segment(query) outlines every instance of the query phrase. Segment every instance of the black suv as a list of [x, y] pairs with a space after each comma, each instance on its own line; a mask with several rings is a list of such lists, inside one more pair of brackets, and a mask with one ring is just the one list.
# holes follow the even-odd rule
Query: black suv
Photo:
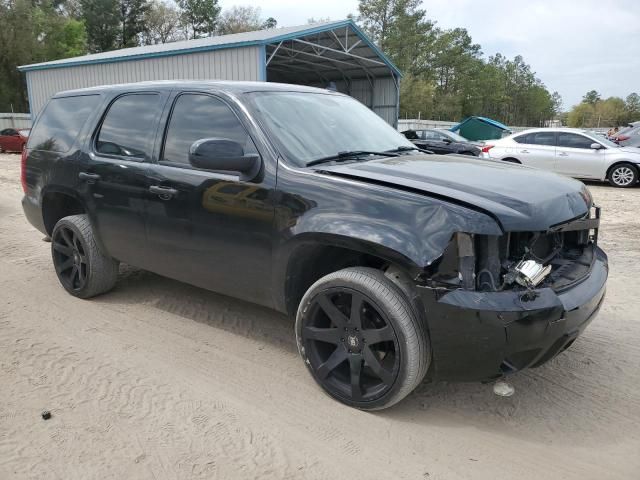
[[72, 295], [87, 298], [109, 291], [116, 283], [119, 261], [202, 287], [276, 309], [294, 317], [298, 348], [308, 370], [328, 394], [346, 404], [363, 409], [381, 409], [400, 401], [427, 376], [431, 380], [486, 381], [542, 364], [569, 346], [584, 329], [603, 302], [608, 269], [606, 256], [596, 244], [600, 217], [587, 189], [578, 181], [517, 165], [425, 154], [362, 104], [343, 94], [306, 87], [266, 83], [202, 82], [155, 82], [101, 87], [60, 93], [52, 98], [37, 119], [23, 156], [24, 211], [31, 224], [51, 237], [53, 263], [61, 284]]

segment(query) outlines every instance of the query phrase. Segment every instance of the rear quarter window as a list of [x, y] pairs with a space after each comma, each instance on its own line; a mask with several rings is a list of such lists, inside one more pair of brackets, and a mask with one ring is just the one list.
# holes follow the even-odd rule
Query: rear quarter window
[[54, 98], [48, 103], [29, 136], [28, 148], [32, 149], [59, 152], [63, 153], [69, 151], [89, 116], [97, 107], [99, 100], [99, 95], [84, 95], [80, 96]]

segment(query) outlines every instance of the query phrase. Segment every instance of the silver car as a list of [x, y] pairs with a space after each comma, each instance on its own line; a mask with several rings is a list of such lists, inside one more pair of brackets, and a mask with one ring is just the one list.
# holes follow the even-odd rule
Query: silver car
[[482, 157], [522, 164], [582, 179], [608, 181], [616, 187], [631, 187], [637, 183], [640, 164], [640, 149], [631, 147], [621, 147], [603, 137], [584, 130], [565, 128], [542, 128], [523, 131], [502, 139], [488, 141], [482, 150]]

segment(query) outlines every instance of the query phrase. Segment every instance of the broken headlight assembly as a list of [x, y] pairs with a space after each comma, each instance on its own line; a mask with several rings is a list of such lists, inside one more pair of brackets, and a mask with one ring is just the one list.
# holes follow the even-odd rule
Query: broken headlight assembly
[[593, 260], [600, 214], [596, 207], [595, 217], [588, 216], [551, 228], [545, 232], [510, 232], [500, 236], [496, 236], [462, 233], [455, 234], [440, 258], [425, 271], [427, 283], [436, 288], [461, 288], [466, 290], [487, 291], [500, 291], [508, 289], [531, 289], [543, 286], [551, 286], [555, 288], [563, 288], [583, 278], [588, 274]]

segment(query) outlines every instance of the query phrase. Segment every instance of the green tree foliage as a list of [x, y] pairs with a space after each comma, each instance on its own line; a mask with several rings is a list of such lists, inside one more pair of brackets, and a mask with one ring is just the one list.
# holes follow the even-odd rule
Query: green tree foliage
[[485, 115], [510, 124], [539, 126], [559, 113], [561, 98], [557, 93], [553, 97], [520, 55], [510, 60], [499, 54], [483, 59], [480, 45], [475, 43], [465, 28], [442, 29], [429, 19], [419, 0], [359, 0], [359, 21], [366, 32], [386, 53], [405, 75], [401, 83], [401, 116], [416, 116], [419, 112], [423, 118], [429, 117], [442, 120], [458, 120], [471, 115]]
[[0, 0], [0, 73], [0, 111], [28, 112], [28, 107], [24, 75], [17, 71], [17, 66], [27, 64], [53, 60], [70, 56], [80, 55], [86, 52], [87, 37], [84, 24], [81, 20], [71, 17], [59, 2], [23, 0]]
[[182, 12], [183, 21], [187, 26], [189, 30], [189, 38], [200, 38], [214, 35], [216, 31], [221, 8], [218, 4], [218, 0], [178, 0], [177, 2]]
[[89, 51], [93, 53], [98, 52], [109, 51], [117, 48], [119, 35], [120, 31], [119, 18], [118, 2], [114, 0], [80, 0], [80, 11], [87, 30], [88, 45]]
[[597, 102], [601, 100], [600, 94], [595, 90], [592, 90], [588, 92], [583, 96], [583, 102], [587, 103], [591, 105], [595, 105]]
[[585, 128], [594, 127], [609, 127], [620, 126], [630, 122], [640, 120], [640, 97], [637, 93], [633, 93], [627, 96], [626, 101], [618, 97], [610, 97], [602, 100], [599, 94], [595, 91], [590, 91], [583, 97], [583, 101], [572, 108], [567, 117], [567, 125], [571, 127]]

